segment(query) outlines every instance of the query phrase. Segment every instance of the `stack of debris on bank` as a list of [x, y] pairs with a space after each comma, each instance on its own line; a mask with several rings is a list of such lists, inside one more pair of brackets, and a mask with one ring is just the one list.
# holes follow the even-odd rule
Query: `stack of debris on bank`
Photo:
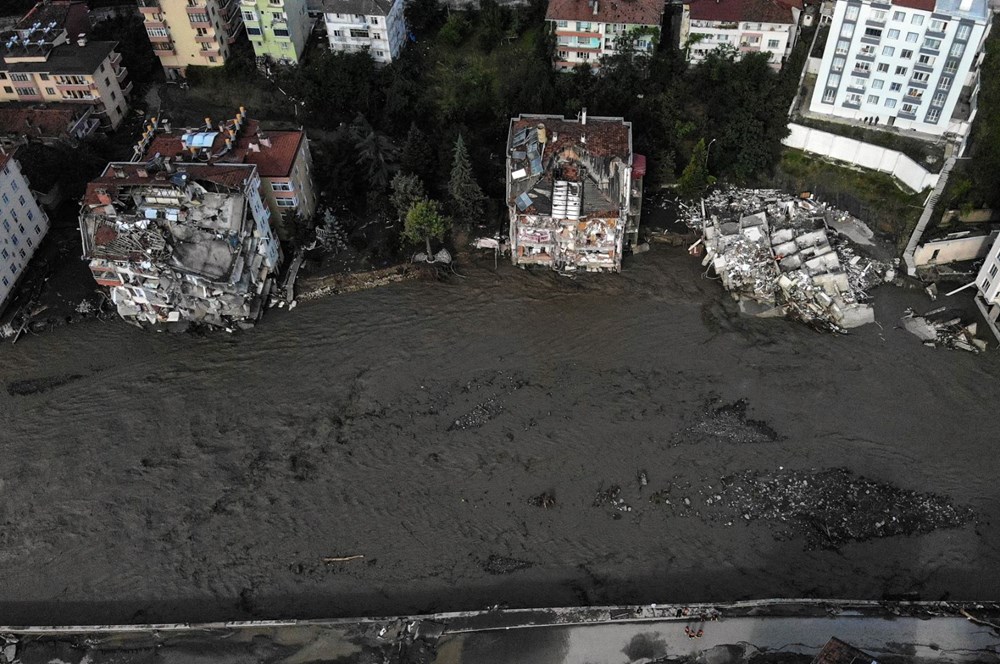
[[868, 290], [894, 276], [890, 266], [862, 256], [848, 242], [846, 233], [863, 238], [852, 229], [868, 229], [856, 220], [852, 220], [851, 231], [836, 230], [834, 223], [843, 230], [845, 213], [830, 208], [810, 198], [795, 197], [775, 190], [742, 190], [730, 189], [715, 193], [698, 207], [687, 210], [686, 221], [704, 234], [692, 249], [704, 244], [706, 254], [703, 263], [714, 271], [745, 313], [762, 316], [783, 316], [802, 321], [819, 329], [842, 332], [875, 321]]
[[223, 327], [249, 327], [259, 317], [271, 289], [280, 258], [279, 244], [270, 226], [270, 213], [259, 194], [260, 180], [256, 165], [181, 163], [158, 158], [146, 163], [111, 162], [100, 177], [88, 185], [81, 210], [80, 225], [84, 255], [98, 284], [108, 288], [110, 298], [123, 318], [139, 325], [184, 322]]

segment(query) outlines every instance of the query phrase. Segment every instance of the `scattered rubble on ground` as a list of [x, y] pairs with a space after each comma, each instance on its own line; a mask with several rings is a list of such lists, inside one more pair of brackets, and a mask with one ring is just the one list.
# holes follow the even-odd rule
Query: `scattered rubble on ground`
[[[618, 485], [613, 485], [608, 488], [599, 490], [592, 504], [593, 507], [611, 506], [617, 512], [632, 512], [632, 507], [627, 504], [621, 496], [621, 487]], [[621, 516], [616, 514], [616, 517]]]
[[475, 405], [469, 412], [454, 420], [447, 430], [464, 430], [481, 427], [502, 413], [504, 409], [503, 403], [495, 396], [490, 396], [485, 400]]
[[691, 227], [702, 232], [703, 238], [689, 247], [692, 254], [699, 255], [704, 247], [703, 265], [710, 266], [746, 313], [761, 316], [784, 316], [802, 321], [822, 330], [842, 332], [875, 321], [868, 291], [895, 274], [891, 266], [858, 253], [854, 242], [870, 244], [871, 231], [861, 222], [804, 194], [797, 197], [775, 190], [746, 190], [730, 188], [717, 191], [697, 206], [681, 206], [681, 218]]
[[555, 507], [556, 501], [554, 494], [547, 491], [529, 498], [528, 503], [533, 506], [548, 509]]
[[913, 309], [907, 309], [901, 321], [903, 328], [916, 336], [926, 345], [930, 347], [943, 347], [968, 351], [976, 353], [985, 351], [987, 347], [987, 342], [976, 337], [977, 329], [977, 322], [965, 323], [960, 316], [952, 316], [947, 307], [941, 307], [928, 312], [921, 316], [916, 315]]
[[739, 444], [774, 442], [780, 439], [779, 434], [765, 422], [747, 418], [748, 403], [744, 398], [732, 403], [719, 406], [707, 405], [699, 421], [676, 433], [673, 437], [674, 445], [687, 442], [703, 442], [706, 436], [711, 438]]
[[483, 570], [492, 575], [504, 575], [532, 567], [535, 563], [510, 557], [491, 554], [486, 561], [481, 561], [480, 564]]

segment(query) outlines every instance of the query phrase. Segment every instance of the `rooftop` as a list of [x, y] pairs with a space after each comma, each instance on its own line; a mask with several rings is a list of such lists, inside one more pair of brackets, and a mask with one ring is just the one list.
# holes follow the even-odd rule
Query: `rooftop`
[[[959, 18], [967, 18], [976, 21], [983, 22], [988, 20], [991, 14], [988, 0], [972, 0], [968, 9], [962, 9], [962, 0], [937, 0], [934, 11], [954, 17]], [[905, 4], [905, 2], [912, 2], [919, 3], [921, 0], [896, 0], [895, 4]]]
[[[32, 48], [15, 47], [15, 50], [8, 50], [3, 53], [7, 62], [4, 67], [8, 72], [42, 72], [57, 75], [92, 75], [100, 65], [115, 49], [117, 42], [103, 41], [94, 41], [81, 46], [74, 42], [61, 45], [49, 50], [45, 61], [10, 62], [10, 59], [32, 55]], [[45, 49], [38, 48], [36, 53], [40, 56], [45, 55]]]
[[812, 661], [812, 664], [878, 664], [874, 657], [833, 636], [824, 646]]
[[786, 24], [795, 22], [796, 18], [792, 8], [802, 10], [802, 0], [690, 0], [688, 3], [691, 19], [696, 20], [727, 22], [753, 22]]
[[33, 40], [41, 38], [54, 32], [65, 30], [71, 39], [75, 39], [78, 35], [87, 33], [89, 29], [88, 8], [86, 3], [81, 0], [43, 0], [37, 4], [23, 17], [16, 24], [15, 29]]
[[617, 191], [617, 171], [632, 164], [631, 137], [631, 124], [620, 118], [585, 118], [569, 120], [559, 116], [537, 115], [523, 115], [511, 121], [507, 149], [508, 161], [509, 203], [522, 212], [543, 215], [558, 215], [562, 218], [585, 218], [590, 215], [619, 216], [622, 206], [622, 192]]
[[[133, 189], [137, 187], [173, 187], [168, 174], [163, 170], [148, 170], [146, 164], [131, 162], [111, 162], [106, 168], [102, 175], [88, 184], [83, 200], [84, 205], [95, 207], [102, 204], [98, 192], [104, 191], [113, 198], [123, 190]], [[191, 163], [175, 163], [176, 174], [186, 174], [190, 181], [206, 183], [224, 188], [233, 189], [242, 188], [243, 184], [253, 175], [254, 167], [248, 164], [234, 164], [214, 165]]]
[[29, 134], [33, 136], [58, 137], [66, 133], [71, 124], [90, 111], [88, 107], [77, 104], [48, 104], [44, 106], [27, 104], [5, 103], [0, 106], [0, 134]]
[[261, 178], [289, 177], [305, 135], [302, 130], [262, 131], [257, 120], [247, 120], [242, 128], [237, 132], [230, 148], [226, 150], [226, 140], [229, 134], [214, 127], [210, 130], [206, 127], [180, 130], [156, 135], [145, 152], [147, 160], [158, 153], [163, 157], [178, 157], [190, 160], [192, 147], [211, 155], [212, 163], [243, 163], [257, 165]]
[[934, 11], [935, 7], [935, 0], [894, 0], [892, 4], [899, 7], [922, 10], [923, 11]]
[[308, 0], [307, 5], [310, 12], [387, 16], [394, 5], [394, 0]]
[[596, 10], [592, 0], [549, 0], [546, 16], [546, 20], [558, 20], [613, 23], [660, 26], [666, 0], [596, 0]]

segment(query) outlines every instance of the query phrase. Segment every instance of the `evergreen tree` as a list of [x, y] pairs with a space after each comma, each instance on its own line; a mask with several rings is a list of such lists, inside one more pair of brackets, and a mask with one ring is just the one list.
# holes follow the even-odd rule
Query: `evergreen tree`
[[357, 163], [364, 168], [372, 189], [383, 190], [388, 186], [390, 173], [396, 169], [395, 161], [399, 151], [392, 143], [391, 139], [375, 130], [363, 115], [358, 114], [350, 129], [350, 134], [358, 154]]
[[429, 176], [436, 172], [436, 161], [434, 152], [426, 135], [413, 122], [409, 129], [401, 156], [401, 171], [418, 176], [423, 180], [427, 180]]
[[448, 220], [440, 214], [439, 206], [436, 201], [425, 199], [414, 204], [407, 213], [403, 234], [404, 238], [414, 243], [418, 243], [422, 241], [426, 242], [426, 253], [429, 260], [432, 256], [431, 239], [443, 239], [448, 226]]
[[709, 174], [707, 166], [708, 153], [704, 139], [701, 139], [693, 150], [690, 160], [677, 183], [677, 190], [679, 195], [685, 198], [691, 198], [697, 196], [707, 187], [715, 182], [715, 178]]
[[427, 197], [422, 181], [417, 175], [400, 172], [396, 174], [391, 183], [392, 192], [391, 200], [400, 220], [405, 219], [409, 211], [414, 205]]
[[465, 223], [474, 223], [483, 219], [485, 196], [474, 178], [468, 152], [461, 134], [456, 139], [454, 150], [454, 157], [449, 184], [449, 193], [455, 214]]

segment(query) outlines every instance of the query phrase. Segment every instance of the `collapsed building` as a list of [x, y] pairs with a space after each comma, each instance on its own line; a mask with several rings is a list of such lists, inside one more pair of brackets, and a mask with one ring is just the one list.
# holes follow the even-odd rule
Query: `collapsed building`
[[274, 274], [281, 260], [280, 247], [270, 225], [270, 212], [260, 197], [260, 179], [256, 165], [179, 163], [159, 158], [145, 163], [111, 162], [100, 177], [88, 184], [79, 216], [83, 253], [98, 284], [108, 289], [111, 300], [124, 319], [141, 325], [183, 321], [218, 326], [248, 326], [259, 318], [273, 283]]
[[[709, 203], [710, 211], [691, 215], [687, 221], [702, 230], [703, 237], [692, 250], [704, 243], [706, 254], [702, 265], [710, 267], [746, 313], [764, 316], [788, 316], [824, 329], [839, 331], [874, 322], [874, 312], [869, 303], [868, 289], [880, 284], [891, 269], [886, 265], [858, 254], [831, 224], [831, 215], [840, 216], [813, 200], [793, 197], [772, 191], [750, 193], [732, 190], [718, 193]], [[866, 228], [854, 219], [855, 227]], [[837, 219], [843, 230], [845, 221]]]
[[585, 109], [576, 120], [550, 115], [522, 115], [511, 120], [507, 146], [507, 197], [510, 219], [510, 241], [512, 260], [515, 265], [545, 265], [559, 270], [620, 271], [623, 252], [626, 246], [637, 242], [645, 158], [632, 152], [631, 124], [620, 118], [588, 118]]

